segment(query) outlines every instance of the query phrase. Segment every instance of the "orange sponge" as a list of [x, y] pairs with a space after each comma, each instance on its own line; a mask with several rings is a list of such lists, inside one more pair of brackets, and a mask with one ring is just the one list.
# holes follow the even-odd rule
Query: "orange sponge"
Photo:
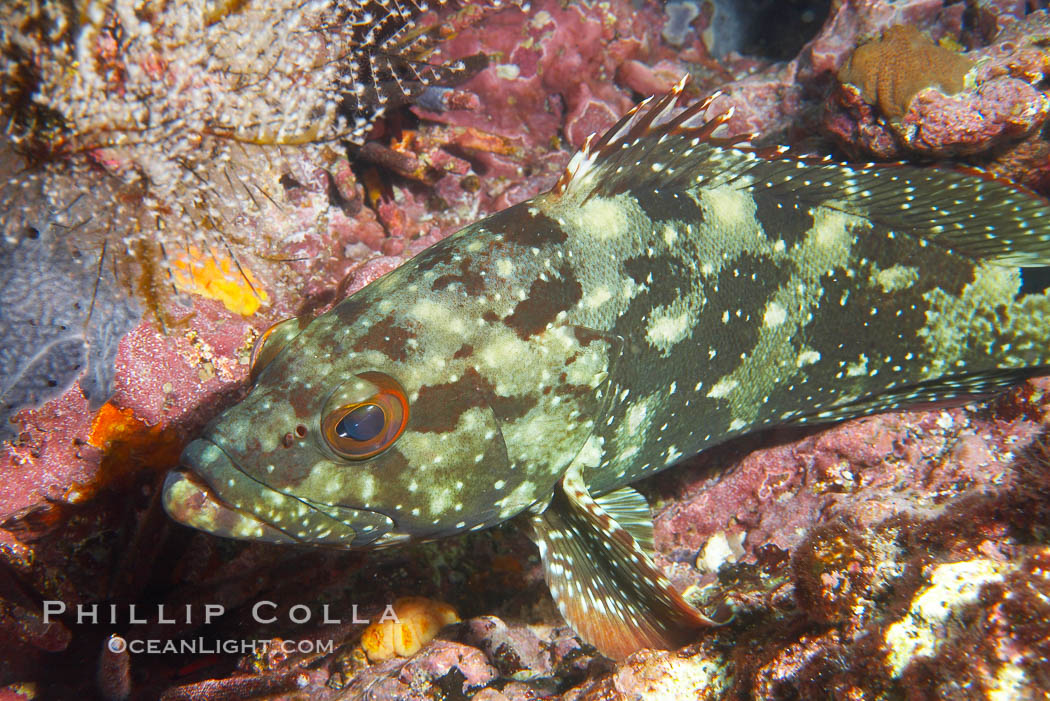
[[172, 259], [172, 273], [175, 286], [181, 290], [220, 301], [230, 310], [245, 316], [253, 314], [269, 298], [250, 271], [234, 262], [229, 256], [213, 249], [206, 254], [196, 247], [190, 246], [186, 252]]

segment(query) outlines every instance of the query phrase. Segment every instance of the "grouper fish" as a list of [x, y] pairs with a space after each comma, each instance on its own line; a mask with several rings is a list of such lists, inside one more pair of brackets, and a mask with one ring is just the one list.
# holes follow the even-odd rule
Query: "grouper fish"
[[443, 240], [312, 320], [289, 320], [272, 327], [255, 346], [250, 394], [210, 423], [167, 478], [163, 498], [168, 513], [182, 523], [225, 537], [372, 549], [484, 529], [524, 513], [541, 555], [547, 582], [562, 615], [586, 641], [615, 659], [644, 647], [672, 648], [695, 640], [700, 629], [717, 622], [685, 601], [651, 560], [652, 522], [646, 501], [629, 484], [719, 442], [766, 427], [827, 422], [908, 406], [991, 395], [1026, 377], [1050, 373], [1050, 296], [1022, 285], [1024, 269], [1050, 265], [1050, 209], [1042, 199], [984, 174], [902, 166], [853, 166], [752, 148], [718, 135], [728, 114], [704, 121], [705, 100], [680, 111], [681, 84], [663, 98], [643, 102], [601, 137], [588, 140], [551, 191], [476, 222]]

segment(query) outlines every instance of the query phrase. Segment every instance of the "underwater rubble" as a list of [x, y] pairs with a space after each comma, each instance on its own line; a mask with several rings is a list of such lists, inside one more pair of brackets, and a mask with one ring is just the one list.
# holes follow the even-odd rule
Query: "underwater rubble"
[[[0, 453], [0, 700], [88, 697], [111, 699], [622, 699], [649, 698], [745, 699], [1036, 699], [1050, 686], [1050, 380], [1033, 380], [996, 399], [972, 405], [879, 415], [820, 429], [774, 430], [730, 441], [638, 485], [654, 507], [657, 560], [688, 599], [708, 611], [728, 607], [734, 618], [680, 651], [642, 651], [615, 665], [575, 638], [549, 598], [535, 548], [515, 524], [430, 544], [365, 554], [221, 540], [170, 523], [159, 504], [159, 486], [187, 440], [244, 393], [252, 345], [276, 319], [318, 313], [465, 224], [548, 189], [588, 134], [606, 129], [637, 101], [689, 75], [691, 98], [721, 90], [710, 114], [735, 108], [727, 131], [809, 154], [854, 160], [902, 160], [979, 167], [1050, 196], [1049, 94], [1050, 19], [1043, 3], [1018, 0], [852, 0], [786, 3], [796, 45], [760, 33], [767, 24], [732, 12], [766, 12], [770, 3], [534, 1], [526, 6], [442, 9], [449, 28], [428, 58], [438, 66], [485, 55], [488, 64], [464, 83], [430, 90], [379, 118], [364, 143], [248, 144], [231, 159], [237, 175], [263, 192], [246, 212], [222, 212], [236, 224], [229, 240], [211, 235], [170, 252], [147, 246], [139, 254], [163, 269], [161, 294], [120, 281], [121, 270], [98, 268], [99, 248], [65, 259], [47, 224], [53, 202], [32, 211], [39, 237], [4, 243], [0, 295], [5, 332], [26, 339], [23, 352], [47, 343], [14, 326], [34, 318], [75, 330], [74, 350], [48, 367], [52, 396], [24, 388]], [[361, 636], [391, 602], [409, 595], [451, 605], [460, 617], [412, 656], [370, 661]], [[80, 189], [103, 189], [135, 159], [99, 151], [90, 166], [66, 173]], [[196, 652], [131, 654], [112, 641], [173, 643], [204, 641]], [[15, 305], [35, 283], [50, 291], [48, 313]], [[212, 193], [227, 191], [216, 169], [202, 168]], [[218, 646], [234, 640], [271, 640], [247, 651]], [[26, 360], [1, 356], [6, 379]], [[222, 605], [226, 615], [205, 624], [205, 606]], [[266, 145], [265, 168], [249, 168]], [[289, 653], [273, 640], [302, 644]], [[56, 600], [66, 611], [47, 615]]]

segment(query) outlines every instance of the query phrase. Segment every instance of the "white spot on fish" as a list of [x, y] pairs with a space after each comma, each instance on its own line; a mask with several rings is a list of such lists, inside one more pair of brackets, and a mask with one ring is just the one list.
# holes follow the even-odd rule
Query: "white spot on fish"
[[650, 345], [665, 351], [686, 337], [692, 328], [691, 316], [688, 311], [681, 311], [675, 314], [673, 309], [662, 307], [655, 310], [652, 314], [648, 324], [646, 337]]
[[596, 238], [603, 241], [622, 237], [629, 229], [629, 225], [624, 207], [613, 199], [598, 197], [593, 197], [578, 209], [573, 211], [574, 224], [584, 231], [590, 232]]
[[713, 227], [725, 233], [726, 236], [736, 236], [753, 230], [755, 223], [754, 215], [756, 208], [754, 198], [744, 189], [734, 185], [702, 189], [699, 193], [704, 214], [705, 222], [710, 222]]
[[499, 275], [504, 278], [509, 277], [514, 273], [514, 265], [508, 258], [499, 258], [496, 262], [496, 270]]
[[867, 367], [868, 359], [866, 355], [860, 354], [858, 362], [849, 364], [846, 369], [846, 374], [851, 377], [862, 376], [868, 373]]
[[915, 283], [918, 278], [918, 268], [911, 266], [895, 265], [873, 275], [873, 282], [877, 283], [882, 289], [884, 293], [888, 293], [906, 289]]
[[810, 349], [801, 352], [798, 356], [797, 361], [797, 366], [800, 367], [818, 362], [821, 357], [820, 353], [814, 350]]
[[764, 314], [763, 321], [765, 326], [770, 327], [778, 326], [786, 321], [787, 317], [786, 311], [782, 305], [775, 301], [771, 301], [767, 306]]
[[706, 396], [717, 399], [727, 397], [732, 390], [736, 388], [739, 384], [737, 380], [726, 377], [722, 377], [711, 389]]
[[442, 328], [446, 325], [449, 317], [449, 310], [445, 307], [425, 297], [421, 297], [416, 303], [406, 310], [406, 316], [425, 324], [435, 324]]
[[608, 288], [603, 285], [596, 288], [588, 295], [584, 302], [586, 306], [592, 309], [596, 308], [600, 306], [611, 299], [612, 295]]
[[635, 404], [627, 411], [626, 418], [626, 425], [630, 433], [636, 432], [645, 420], [647, 413], [647, 407], [643, 404]]
[[677, 237], [677, 232], [675, 228], [671, 224], [667, 224], [664, 228], [663, 233], [663, 239], [665, 243], [669, 246], [673, 245]]
[[682, 456], [682, 452], [677, 449], [674, 445], [668, 447], [666, 454], [666, 464], [672, 463], [678, 460]]

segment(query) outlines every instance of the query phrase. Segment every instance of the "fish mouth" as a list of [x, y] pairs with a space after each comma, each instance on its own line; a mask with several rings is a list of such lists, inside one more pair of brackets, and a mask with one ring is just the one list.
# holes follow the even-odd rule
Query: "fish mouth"
[[295, 539], [250, 513], [222, 501], [211, 488], [193, 473], [183, 470], [172, 470], [164, 481], [162, 501], [165, 509], [171, 518], [181, 523], [216, 535], [247, 540], [261, 540], [280, 543], [295, 543]]
[[162, 502], [169, 516], [178, 522], [215, 535], [237, 539], [283, 543], [307, 543], [352, 548], [376, 548], [402, 542], [406, 537], [394, 530], [394, 521], [385, 515], [372, 511], [319, 503], [286, 494], [252, 477], [239, 468], [216, 442], [199, 438], [187, 445], [183, 453], [180, 467], [168, 474], [163, 485]]

